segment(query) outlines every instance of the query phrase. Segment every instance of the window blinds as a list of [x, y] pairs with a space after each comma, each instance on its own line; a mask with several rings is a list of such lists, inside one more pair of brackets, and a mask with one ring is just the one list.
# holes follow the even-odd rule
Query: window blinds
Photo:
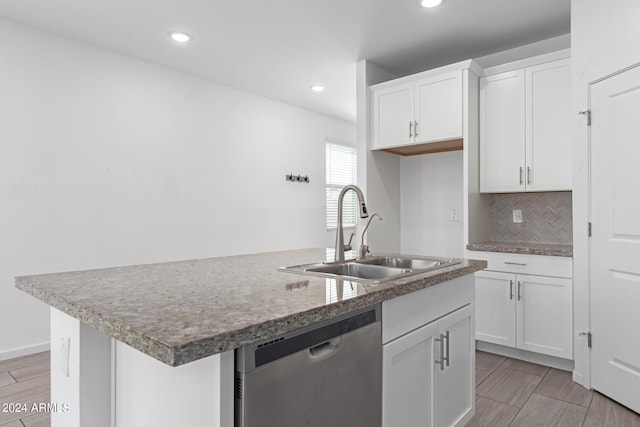
[[[350, 147], [338, 144], [326, 142], [326, 208], [327, 228], [333, 228], [337, 227], [337, 200], [340, 192], [344, 186], [357, 183], [357, 154], [355, 149]], [[354, 192], [350, 191], [345, 196], [343, 207], [343, 226], [355, 226], [357, 215], [356, 211], [357, 205], [357, 199]]]

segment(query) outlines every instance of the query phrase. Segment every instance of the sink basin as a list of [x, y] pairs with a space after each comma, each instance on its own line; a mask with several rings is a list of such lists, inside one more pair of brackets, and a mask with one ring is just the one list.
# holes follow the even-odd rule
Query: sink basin
[[373, 256], [365, 259], [322, 263], [314, 263], [280, 268], [281, 271], [345, 280], [352, 280], [369, 283], [379, 283], [429, 271], [460, 263], [455, 260], [444, 260], [428, 258], [412, 257]]
[[365, 279], [376, 280], [400, 276], [407, 273], [411, 273], [412, 271], [408, 269], [366, 264], [362, 263], [349, 262], [345, 263], [335, 264], [330, 264], [318, 267], [307, 268], [305, 271], [309, 272], [324, 273], [356, 279]]
[[364, 265], [373, 265], [414, 270], [418, 269], [419, 270], [431, 269], [435, 267], [442, 267], [451, 265], [455, 262], [429, 259], [417, 259], [401, 257], [389, 257], [385, 256], [383, 257], [375, 257], [368, 259], [358, 260], [357, 263]]

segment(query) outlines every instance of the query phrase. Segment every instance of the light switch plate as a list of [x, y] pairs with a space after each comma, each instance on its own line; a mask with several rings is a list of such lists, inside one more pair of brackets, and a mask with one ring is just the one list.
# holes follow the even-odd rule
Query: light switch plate
[[522, 211], [521, 209], [517, 209], [512, 211], [513, 215], [513, 223], [521, 223], [523, 222], [523, 218]]

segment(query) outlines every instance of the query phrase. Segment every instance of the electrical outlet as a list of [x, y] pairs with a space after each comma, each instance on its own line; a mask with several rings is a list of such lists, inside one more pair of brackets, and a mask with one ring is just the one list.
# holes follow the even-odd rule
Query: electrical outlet
[[61, 372], [64, 376], [69, 377], [69, 369], [70, 347], [70, 337], [64, 335], [61, 337], [60, 348], [60, 352], [59, 367]]
[[522, 223], [523, 221], [523, 216], [522, 211], [521, 209], [517, 209], [512, 211], [513, 215], [513, 223]]
[[459, 211], [456, 209], [451, 209], [450, 212], [449, 218], [450, 222], [459, 222]]

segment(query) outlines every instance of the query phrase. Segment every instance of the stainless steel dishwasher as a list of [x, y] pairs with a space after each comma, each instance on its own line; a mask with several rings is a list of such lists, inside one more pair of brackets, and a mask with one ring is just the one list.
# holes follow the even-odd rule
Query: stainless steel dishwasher
[[378, 305], [263, 342], [256, 343], [236, 350], [235, 403], [235, 427], [381, 427], [381, 384], [382, 354], [380, 309]]

